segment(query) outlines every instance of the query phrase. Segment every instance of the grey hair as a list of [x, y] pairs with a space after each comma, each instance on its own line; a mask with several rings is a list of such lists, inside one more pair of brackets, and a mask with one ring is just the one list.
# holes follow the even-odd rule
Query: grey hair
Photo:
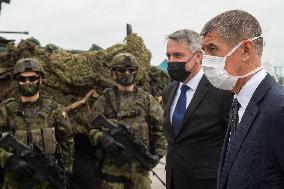
[[206, 23], [201, 32], [201, 36], [205, 36], [209, 33], [213, 31], [217, 31], [221, 39], [228, 43], [231, 47], [234, 46], [240, 42], [254, 37], [259, 37], [254, 42], [258, 53], [261, 57], [263, 50], [263, 38], [258, 36], [262, 35], [262, 29], [259, 23], [256, 18], [249, 13], [241, 10], [230, 10], [220, 14], [216, 16]]
[[201, 51], [201, 36], [196, 32], [191, 30], [185, 29], [180, 30], [176, 31], [168, 36], [167, 35], [167, 39], [170, 39], [178, 42], [183, 41], [185, 41], [188, 45], [189, 50], [193, 53], [198, 52], [196, 51]]

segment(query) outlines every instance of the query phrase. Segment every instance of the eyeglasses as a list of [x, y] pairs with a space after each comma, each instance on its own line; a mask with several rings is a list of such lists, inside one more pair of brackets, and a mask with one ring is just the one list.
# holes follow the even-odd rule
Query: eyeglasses
[[39, 76], [38, 76], [32, 75], [34, 76], [21, 76], [17, 77], [17, 80], [20, 82], [27, 82], [28, 79], [30, 82], [34, 82], [38, 80], [39, 80]]
[[115, 70], [120, 73], [126, 73], [127, 70], [129, 73], [133, 73], [137, 71], [137, 68], [133, 67], [128, 68], [122, 67], [118, 68]]

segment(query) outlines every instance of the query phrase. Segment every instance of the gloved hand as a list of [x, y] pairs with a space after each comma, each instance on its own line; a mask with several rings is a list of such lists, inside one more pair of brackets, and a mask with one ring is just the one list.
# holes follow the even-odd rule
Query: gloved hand
[[157, 166], [160, 161], [160, 159], [163, 157], [159, 155], [152, 155], [153, 161], [152, 160], [152, 165], [151, 169]]
[[99, 143], [105, 150], [116, 151], [122, 150], [125, 149], [125, 146], [115, 140], [111, 135], [107, 134], [103, 134], [100, 139], [99, 142]]
[[33, 174], [33, 172], [31, 168], [28, 164], [27, 162], [15, 155], [14, 155], [7, 159], [4, 167], [8, 170], [17, 174], [18, 176], [23, 177], [31, 177]]

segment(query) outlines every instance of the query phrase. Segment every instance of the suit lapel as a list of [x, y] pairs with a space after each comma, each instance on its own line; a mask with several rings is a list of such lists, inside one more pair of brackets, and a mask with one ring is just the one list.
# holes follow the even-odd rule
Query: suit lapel
[[[227, 130], [223, 144], [222, 149], [222, 151], [219, 164], [218, 177], [217, 182], [217, 186], [221, 185], [222, 181], [221, 183], [223, 176], [223, 172], [224, 172], [223, 170], [226, 157], [227, 148], [230, 136], [230, 129], [228, 126]], [[230, 118], [229, 121], [231, 118], [230, 116]], [[219, 188], [218, 186], [217, 188]], [[230, 114], [231, 116], [231, 113]]]
[[205, 76], [203, 75], [197, 88], [189, 105], [188, 106], [186, 111], [184, 115], [183, 122], [183, 127], [180, 132], [179, 134], [183, 132], [181, 131], [189, 124], [186, 124], [187, 121], [194, 111], [196, 109], [203, 98], [207, 91], [209, 86], [209, 82]]
[[[257, 105], [253, 103], [250, 103], [250, 104], [247, 108], [242, 118], [242, 120], [238, 126], [238, 130], [236, 134], [236, 135], [231, 143], [230, 149], [225, 158], [223, 161], [222, 180], [224, 181], [220, 181], [224, 184], [228, 176], [228, 172], [230, 171], [239, 151], [240, 151], [242, 144], [244, 141], [249, 131], [253, 124], [253, 123], [259, 112]], [[223, 150], [227, 151], [228, 141], [225, 149]], [[227, 141], [230, 138], [228, 137]]]
[[173, 138], [175, 137], [175, 135], [170, 119], [171, 116], [170, 111], [171, 105], [174, 98], [179, 85], [179, 82], [174, 82], [169, 92], [169, 97], [166, 105], [165, 110], [168, 114], [166, 117], [169, 128], [170, 126], [170, 131]]
[[[263, 81], [260, 84], [253, 95], [245, 111], [241, 121], [238, 127], [236, 135], [233, 140], [229, 151], [225, 157], [223, 167], [221, 167], [222, 171], [221, 180], [221, 185], [224, 187], [230, 171], [237, 156], [245, 139], [247, 136], [252, 126], [254, 121], [259, 113], [258, 103], [261, 101], [271, 87], [271, 79], [272, 79], [268, 74]], [[225, 153], [226, 149], [223, 149], [223, 153]]]

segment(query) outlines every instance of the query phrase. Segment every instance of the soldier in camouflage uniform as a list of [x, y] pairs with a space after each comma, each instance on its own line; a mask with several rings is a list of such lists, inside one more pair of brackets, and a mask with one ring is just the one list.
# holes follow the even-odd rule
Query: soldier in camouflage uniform
[[[69, 174], [72, 170], [73, 145], [72, 130], [71, 125], [64, 108], [48, 97], [40, 95], [40, 88], [44, 75], [44, 71], [39, 61], [32, 58], [25, 58], [18, 61], [15, 66], [13, 71], [14, 77], [18, 84], [19, 94], [18, 98], [11, 98], [5, 101], [0, 104], [0, 134], [7, 132], [11, 133], [20, 141], [26, 144], [36, 143], [40, 145], [47, 155], [55, 157]], [[6, 189], [12, 189], [21, 188], [23, 184], [30, 180], [33, 173], [28, 164], [22, 159], [16, 155], [12, 149], [8, 148], [0, 148], [0, 165], [5, 170], [3, 188]], [[33, 188], [38, 188], [43, 189], [48, 188], [52, 188], [48, 182], [46, 181], [39, 183], [35, 181]]]
[[[163, 111], [158, 101], [157, 101], [151, 95], [135, 85], [135, 79], [138, 69], [136, 58], [132, 55], [128, 53], [120, 53], [113, 58], [112, 63], [112, 77], [116, 80], [116, 84], [114, 87], [104, 90], [103, 94], [98, 99], [93, 106], [92, 113], [88, 116], [87, 120], [90, 120], [100, 114], [102, 114], [115, 123], [119, 122], [131, 127], [135, 130], [147, 146], [149, 146], [151, 151], [158, 163], [161, 157], [165, 155], [166, 149], [166, 142], [161, 129], [162, 121]], [[151, 189], [150, 185], [149, 172], [141, 167], [140, 163], [135, 159], [126, 160], [115, 150], [117, 147], [114, 139], [107, 130], [102, 128], [100, 129], [92, 129], [89, 133], [89, 138], [92, 144], [96, 145], [102, 149], [101, 153], [97, 153], [98, 157], [101, 161], [101, 189]]]

